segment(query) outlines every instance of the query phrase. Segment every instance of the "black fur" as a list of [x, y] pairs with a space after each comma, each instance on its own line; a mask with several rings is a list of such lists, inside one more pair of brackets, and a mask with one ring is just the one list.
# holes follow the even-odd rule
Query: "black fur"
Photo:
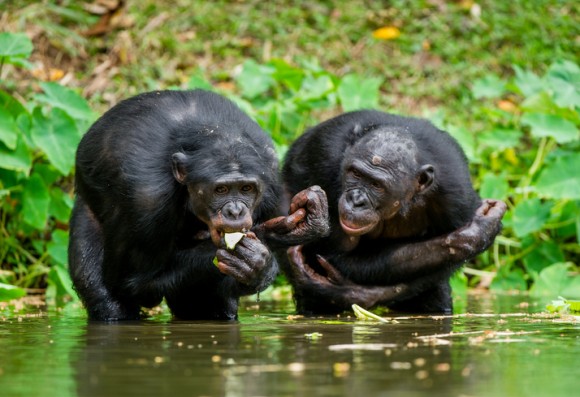
[[[142, 94], [119, 103], [94, 123], [79, 145], [76, 160], [76, 200], [70, 224], [69, 266], [74, 285], [86, 307], [90, 318], [100, 320], [139, 319], [141, 307], [155, 307], [165, 296], [173, 313], [183, 318], [207, 318], [236, 319], [239, 296], [264, 289], [276, 274], [277, 266], [273, 258], [266, 258], [267, 268], [250, 288], [223, 274], [212, 263], [217, 248], [210, 238], [207, 225], [193, 214], [188, 185], [210, 183], [217, 177], [234, 173], [257, 179], [262, 191], [252, 215], [254, 226], [277, 215], [281, 192], [278, 177], [278, 163], [271, 140], [259, 126], [230, 101], [216, 94], [200, 90], [188, 91], [162, 91]], [[173, 153], [185, 153], [188, 184], [182, 184], [177, 181], [172, 168]]]

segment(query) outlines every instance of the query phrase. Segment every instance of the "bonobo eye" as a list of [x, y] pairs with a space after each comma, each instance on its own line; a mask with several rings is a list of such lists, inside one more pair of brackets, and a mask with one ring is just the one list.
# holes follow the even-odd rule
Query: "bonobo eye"
[[358, 179], [362, 177], [361, 176], [360, 172], [353, 168], [352, 168], [349, 170], [351, 174], [353, 177]]
[[229, 188], [225, 185], [219, 185], [215, 187], [215, 193], [221, 195], [228, 193]]
[[379, 190], [383, 190], [383, 189], [382, 185], [378, 182], [377, 181], [373, 181], [372, 183], [371, 181], [371, 185], [374, 189]]
[[253, 191], [254, 187], [252, 185], [246, 184], [241, 187], [241, 191], [247, 193]]

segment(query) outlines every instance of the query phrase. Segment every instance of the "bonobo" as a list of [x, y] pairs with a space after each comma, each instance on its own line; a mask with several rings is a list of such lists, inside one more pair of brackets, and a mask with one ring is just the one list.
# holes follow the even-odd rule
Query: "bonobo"
[[[70, 224], [69, 267], [74, 286], [86, 307], [90, 320], [118, 320], [139, 319], [141, 307], [154, 307], [165, 297], [172, 314], [181, 319], [236, 319], [239, 296], [259, 292], [268, 286], [277, 273], [277, 264], [268, 247], [270, 243], [278, 247], [305, 243], [328, 233], [328, 212], [325, 193], [319, 187], [309, 187], [292, 198], [290, 216], [278, 216], [281, 192], [277, 158], [271, 140], [260, 127], [230, 101], [216, 94], [201, 90], [187, 91], [166, 91], [145, 93], [126, 100], [113, 107], [94, 123], [80, 143], [76, 158], [76, 198]], [[246, 233], [234, 248], [226, 249], [223, 235], [236, 232]]]
[[366, 110], [343, 114], [311, 128], [296, 141], [287, 153], [283, 170], [283, 178], [290, 195], [310, 185], [319, 185], [327, 192], [331, 227], [331, 236], [288, 249], [289, 263], [283, 268], [293, 286], [298, 311], [305, 313], [331, 313], [347, 309], [354, 303], [368, 308], [380, 303], [398, 310], [418, 312], [449, 312], [453, 309], [448, 278], [465, 262], [490, 247], [501, 228], [501, 219], [506, 209], [505, 203], [494, 200], [481, 200], [473, 189], [465, 155], [454, 139], [425, 120], [398, 116], [376, 111]]

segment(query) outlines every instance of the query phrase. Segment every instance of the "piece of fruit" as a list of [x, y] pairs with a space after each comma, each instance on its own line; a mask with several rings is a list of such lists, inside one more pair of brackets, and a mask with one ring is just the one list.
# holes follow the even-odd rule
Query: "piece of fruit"
[[245, 234], [240, 232], [236, 232], [232, 233], [224, 233], [224, 238], [226, 246], [227, 249], [231, 250], [235, 249], [235, 247], [240, 240], [245, 236]]

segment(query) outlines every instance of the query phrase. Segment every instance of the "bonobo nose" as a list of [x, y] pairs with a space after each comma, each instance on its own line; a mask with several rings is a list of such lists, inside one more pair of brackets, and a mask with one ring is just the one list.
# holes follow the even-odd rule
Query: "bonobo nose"
[[348, 198], [351, 204], [354, 208], [363, 208], [367, 206], [368, 206], [368, 200], [365, 194], [361, 193], [360, 190], [356, 189], [355, 190], [351, 190], [348, 195]]
[[246, 214], [247, 207], [239, 202], [230, 202], [225, 205], [222, 210], [222, 213], [225, 218], [232, 220], [237, 220], [244, 217]]

